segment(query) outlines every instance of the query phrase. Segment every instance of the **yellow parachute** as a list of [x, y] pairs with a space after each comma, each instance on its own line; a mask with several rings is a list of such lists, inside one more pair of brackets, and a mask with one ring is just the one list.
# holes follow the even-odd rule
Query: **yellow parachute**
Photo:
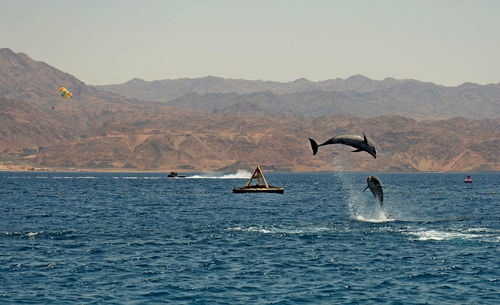
[[61, 87], [60, 89], [59, 87], [60, 95], [65, 99], [70, 99], [72, 97], [72, 93], [70, 91], [63, 87]]

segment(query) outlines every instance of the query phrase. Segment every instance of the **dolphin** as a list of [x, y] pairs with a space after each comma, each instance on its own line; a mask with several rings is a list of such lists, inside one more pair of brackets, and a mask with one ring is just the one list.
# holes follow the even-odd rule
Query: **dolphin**
[[332, 144], [342, 144], [351, 146], [357, 149], [352, 152], [357, 152], [364, 151], [376, 158], [376, 150], [373, 144], [368, 141], [365, 134], [363, 132], [363, 137], [356, 135], [342, 135], [334, 137], [321, 144], [318, 145], [316, 141], [311, 138], [308, 138], [311, 144], [313, 155], [315, 155], [318, 151], [319, 146], [327, 145]]
[[383, 190], [382, 185], [376, 176], [368, 176], [367, 181], [367, 186], [364, 190], [363, 193], [368, 187], [374, 195], [378, 200], [381, 207], [383, 204]]

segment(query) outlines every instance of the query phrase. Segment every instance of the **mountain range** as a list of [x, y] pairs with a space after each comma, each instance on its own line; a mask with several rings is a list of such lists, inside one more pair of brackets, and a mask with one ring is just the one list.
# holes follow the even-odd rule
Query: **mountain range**
[[[260, 163], [264, 170], [292, 171], [499, 171], [500, 167], [498, 152], [500, 148], [500, 125], [498, 84], [483, 86], [471, 84], [450, 88], [416, 81], [396, 80], [373, 81], [361, 76], [315, 83], [303, 79], [288, 83], [220, 79], [214, 77], [157, 82], [158, 92], [150, 88], [153, 83], [135, 80], [122, 85], [91, 86], [45, 63], [33, 60], [28, 55], [0, 48], [0, 169], [47, 168], [51, 169], [193, 171], [230, 171], [251, 168]], [[387, 83], [393, 83], [394, 95], [416, 95], [406, 101], [417, 100], [424, 87], [431, 86], [441, 96], [462, 96], [459, 108], [470, 107], [472, 116], [437, 115], [422, 119], [417, 115], [390, 113], [378, 114], [368, 106], [383, 89]], [[335, 135], [347, 133], [365, 134], [377, 145], [377, 160], [365, 153], [351, 153], [352, 148], [340, 145], [322, 147], [313, 158], [307, 137], [312, 137], [321, 142]], [[426, 103], [412, 114], [435, 113], [443, 107]], [[73, 94], [73, 99], [66, 100], [59, 96], [59, 87], [67, 87]], [[331, 96], [345, 96], [345, 104], [332, 100]], [[355, 102], [349, 101], [356, 93], [364, 97]], [[132, 83], [143, 84], [135, 89], [128, 87]], [[115, 88], [128, 88], [129, 94]], [[322, 102], [317, 102], [317, 96], [323, 96]], [[399, 108], [394, 105], [386, 109]]]
[[187, 109], [216, 113], [246, 115], [249, 110], [256, 114], [272, 114], [276, 116], [314, 117], [324, 115], [345, 114], [366, 118], [387, 115], [397, 115], [420, 119], [462, 117], [475, 119], [488, 118], [497, 118], [500, 114], [500, 84], [481, 85], [470, 83], [465, 83], [456, 87], [449, 87], [413, 80], [397, 80], [389, 77], [381, 81], [373, 80], [361, 75], [356, 75], [345, 79], [338, 79], [314, 82], [304, 79], [286, 83], [266, 81], [253, 81], [217, 78], [212, 76], [195, 79], [161, 80], [149, 82], [139, 79], [134, 79], [123, 84], [100, 86], [95, 87], [100, 90], [116, 93], [126, 97], [159, 102], [166, 105]]

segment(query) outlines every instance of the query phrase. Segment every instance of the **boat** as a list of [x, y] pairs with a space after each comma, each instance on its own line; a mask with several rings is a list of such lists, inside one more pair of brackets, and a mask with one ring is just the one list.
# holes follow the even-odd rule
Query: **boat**
[[[272, 186], [268, 184], [261, 169], [258, 164], [252, 175], [248, 181], [246, 186], [234, 188], [232, 193], [275, 193], [284, 194], [284, 187], [280, 187]], [[257, 183], [252, 185], [252, 181], [257, 178]]]
[[471, 176], [469, 175], [468, 174], [464, 180], [465, 183], [472, 183], [473, 182]]
[[173, 178], [183, 178], [187, 176], [181, 175], [180, 175], [176, 172], [170, 172], [170, 174], [166, 177]]

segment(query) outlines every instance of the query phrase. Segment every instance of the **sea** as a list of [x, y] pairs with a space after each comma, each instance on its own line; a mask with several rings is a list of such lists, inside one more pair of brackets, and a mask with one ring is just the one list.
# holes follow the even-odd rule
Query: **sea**
[[[500, 173], [356, 173], [334, 172], [312, 173], [265, 173], [268, 184], [285, 187], [285, 194], [233, 194], [232, 189], [246, 184], [251, 172], [239, 171], [232, 173], [188, 173], [185, 178], [168, 178], [166, 173], [10, 172], [0, 172], [0, 304], [500, 304]], [[384, 202], [381, 207], [369, 190], [365, 191], [367, 175], [377, 175], [384, 187]], [[468, 185], [462, 180], [470, 174], [474, 182]]]

